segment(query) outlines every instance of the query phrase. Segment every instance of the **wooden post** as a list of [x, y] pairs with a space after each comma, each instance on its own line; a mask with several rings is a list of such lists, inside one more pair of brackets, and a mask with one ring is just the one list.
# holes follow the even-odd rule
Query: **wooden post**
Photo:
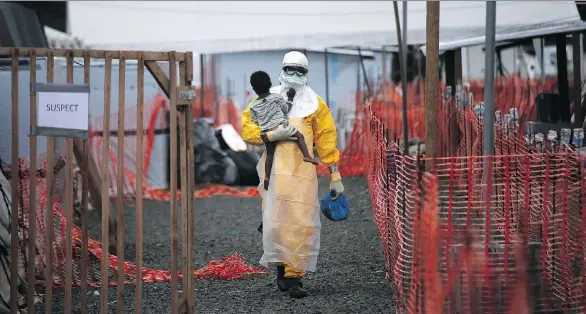
[[121, 53], [119, 60], [118, 99], [118, 134], [117, 177], [117, 181], [116, 185], [117, 189], [117, 231], [118, 235], [117, 248], [117, 256], [120, 257], [117, 261], [117, 313], [122, 314], [124, 313], [124, 256], [124, 204], [124, 161], [125, 157], [124, 144], [125, 139], [124, 130], [124, 123], [125, 117], [124, 113], [125, 103], [125, 97], [126, 75], [125, 58]]
[[[427, 7], [426, 26], [426, 68], [425, 91], [425, 151], [426, 157], [437, 158], [438, 129], [439, 79], [439, 23], [440, 5], [439, 1], [429, 1], [425, 3]], [[426, 165], [430, 170], [431, 163]]]
[[[47, 184], [47, 197], [45, 222], [47, 233], [46, 247], [51, 248], [53, 245], [55, 237], [55, 233], [53, 221], [53, 215], [54, 189], [53, 185], [54, 177], [53, 171], [47, 171], [46, 186]], [[48, 84], [53, 83], [54, 79], [54, 54], [52, 50], [47, 53], [47, 65], [46, 80]], [[48, 167], [52, 167], [54, 163], [54, 137], [47, 137], [47, 145], [46, 149], [47, 153], [47, 163]], [[45, 284], [45, 313], [48, 314], [52, 313], [52, 284]], [[53, 278], [53, 257], [52, 250], [46, 250], [46, 261], [45, 278]]]
[[[143, 54], [139, 52], [137, 71], [137, 132], [136, 149], [137, 153], [136, 178], [136, 270], [138, 274], [142, 274], [143, 266], [143, 185], [144, 167], [143, 144], [144, 136], [143, 132], [144, 104], [144, 75], [145, 63]], [[142, 314], [142, 277], [137, 276], [135, 290], [135, 298], [136, 302], [135, 309], [136, 314]]]
[[[188, 198], [190, 197], [189, 193], [188, 172], [187, 155], [188, 151], [187, 146], [187, 131], [186, 133], [187, 121], [193, 117], [188, 117], [188, 112], [187, 108], [190, 104], [188, 101], [188, 105], [181, 105], [178, 109], [180, 114], [179, 121], [179, 165], [180, 171], [179, 180], [181, 192], [181, 218], [182, 250], [182, 274], [191, 274], [189, 268], [190, 263], [189, 256], [189, 211], [190, 211]], [[191, 313], [189, 304], [191, 293], [191, 276], [182, 276], [182, 288], [184, 292], [178, 304], [179, 308], [178, 313]], [[185, 62], [179, 62], [179, 87], [185, 87]], [[178, 99], [176, 105], [183, 104], [182, 99]]]
[[[194, 190], [195, 186], [194, 172], [195, 168], [194, 141], [194, 122], [193, 118], [194, 114], [194, 104], [192, 103], [188, 106], [187, 121], [187, 131], [188, 135], [187, 139], [188, 149], [187, 159], [188, 167], [188, 174], [187, 172], [189, 187], [189, 196], [188, 200], [189, 216], [189, 261], [188, 272], [190, 274], [190, 288], [188, 298], [189, 313], [195, 313], [195, 302], [196, 298], [195, 291], [195, 280], [193, 277], [195, 266], [194, 256], [195, 252], [195, 204]], [[185, 81], [185, 86], [192, 86], [193, 76], [193, 57], [191, 52], [187, 53], [185, 58], [186, 62]]]
[[[28, 261], [34, 261], [36, 257], [36, 241], [30, 239], [36, 239], [36, 228], [37, 218], [36, 214], [37, 210], [36, 195], [36, 180], [29, 180], [29, 192], [31, 196], [29, 202], [29, 230]], [[27, 283], [28, 287], [27, 302], [27, 307], [30, 309], [34, 308], [36, 280], [35, 273], [35, 263], [30, 262], [27, 269], [28, 271]], [[31, 134], [30, 139], [30, 161], [29, 174], [37, 168], [37, 137]], [[37, 121], [36, 120], [36, 94], [31, 87], [30, 96], [30, 125], [36, 125]], [[36, 83], [36, 52], [31, 49], [30, 56], [30, 86]], [[14, 279], [12, 276], [10, 280]]]
[[[193, 262], [195, 230], [194, 227], [194, 204], [193, 189], [194, 185], [193, 174], [194, 169], [193, 130], [193, 114], [195, 99], [180, 99], [176, 100], [182, 112], [181, 124], [186, 124], [181, 129], [180, 144], [181, 162], [180, 160], [182, 187], [182, 204], [188, 204], [185, 206], [182, 205], [183, 245], [182, 253], [184, 258], [183, 263], [183, 273], [192, 275], [183, 277], [182, 287], [184, 292], [179, 300], [178, 307], [178, 313], [193, 313], [195, 302], [195, 280], [193, 277], [194, 267]], [[186, 62], [179, 62], [179, 85], [182, 87], [190, 87], [193, 79], [193, 65], [190, 61], [192, 57], [190, 52], [188, 58], [186, 55]]]
[[178, 314], [178, 267], [177, 263], [178, 247], [177, 224], [177, 137], [177, 104], [176, 85], [177, 81], [176, 72], [176, 56], [174, 51], [169, 52], [170, 103], [170, 188], [171, 196], [170, 203], [171, 249], [171, 314]]
[[[109, 157], [110, 134], [110, 113], [111, 91], [112, 59], [111, 52], [105, 53], [104, 92], [103, 138], [102, 163], [102, 169], [103, 179], [101, 183], [102, 209], [102, 252], [107, 251], [106, 246], [109, 240], [108, 236], [111, 231], [109, 227], [111, 204], [109, 195], [110, 155]], [[108, 284], [102, 282], [100, 293], [100, 314], [108, 314]], [[108, 255], [105, 255], [106, 258], [102, 258], [100, 272], [102, 281], [107, 280], [109, 272]]]
[[[80, 293], [82, 314], [88, 314], [88, 268], [89, 252], [88, 248], [89, 244], [88, 223], [88, 185], [89, 181], [88, 174], [89, 173], [88, 166], [90, 158], [94, 161], [89, 152], [89, 139], [85, 139], [83, 142], [81, 163], [82, 183], [82, 192], [81, 207], [82, 241], [81, 268], [80, 280], [81, 282], [81, 289]], [[89, 53], [87, 50], [84, 54], [84, 84], [90, 85], [90, 60]], [[76, 143], [74, 139], [74, 154], [75, 152]], [[94, 207], [100, 209], [100, 217], [101, 215], [101, 206], [99, 207]], [[99, 186], [97, 186], [98, 192], [99, 190]], [[99, 198], [101, 202], [101, 196]]]
[[[73, 138], [66, 138], [66, 155], [67, 165], [66, 169], [65, 204], [66, 223], [65, 238], [66, 245], [65, 250], [65, 294], [64, 301], [65, 313], [71, 313], [72, 301], [73, 262], [73, 237], [72, 233], [73, 225]], [[71, 51], [68, 50], [66, 60], [67, 84], [73, 84], [73, 55]]]

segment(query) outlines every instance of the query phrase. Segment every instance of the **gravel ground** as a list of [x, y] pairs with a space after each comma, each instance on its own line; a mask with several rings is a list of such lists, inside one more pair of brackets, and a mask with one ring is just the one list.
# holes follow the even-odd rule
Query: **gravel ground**
[[[303, 282], [310, 294], [306, 299], [293, 300], [288, 295], [277, 290], [274, 273], [259, 278], [228, 281], [216, 280], [200, 280], [196, 282], [196, 313], [394, 313], [394, 297], [384, 279], [384, 260], [374, 220], [365, 177], [355, 178], [346, 178], [344, 182], [352, 213], [347, 221], [335, 223], [322, 217], [322, 243], [317, 272], [308, 276]], [[261, 220], [260, 198], [214, 197], [196, 200], [196, 266], [201, 267], [211, 260], [225, 257], [237, 252], [243, 255], [249, 264], [256, 266], [262, 254], [262, 237], [256, 230]], [[169, 206], [167, 202], [144, 201], [144, 266], [156, 269], [170, 269]], [[143, 313], [170, 313], [170, 284], [143, 284]], [[126, 260], [135, 262], [135, 217], [133, 208], [126, 208], [125, 213], [125, 252]], [[135, 308], [134, 285], [126, 285], [125, 290], [125, 313], [133, 313]], [[63, 289], [54, 289], [53, 313], [63, 313]], [[89, 313], [99, 313], [99, 294], [91, 292], [88, 298]], [[94, 212], [90, 216], [91, 226], [90, 237], [100, 237], [99, 217]], [[108, 313], [116, 310], [116, 287], [110, 287]], [[75, 288], [73, 294], [73, 313], [80, 313], [79, 289]], [[320, 195], [327, 193], [328, 183], [326, 178], [320, 178]], [[36, 312], [43, 312], [44, 304], [39, 304]]]

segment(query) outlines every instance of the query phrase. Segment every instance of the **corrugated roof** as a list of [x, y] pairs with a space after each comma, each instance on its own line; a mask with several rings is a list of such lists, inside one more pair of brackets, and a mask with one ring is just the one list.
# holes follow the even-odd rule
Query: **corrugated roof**
[[[497, 42], [517, 40], [524, 39], [528, 39], [550, 35], [561, 34], [566, 34], [574, 32], [586, 30], [586, 22], [579, 20], [565, 20], [560, 21], [553, 21], [549, 22], [518, 26], [510, 26], [497, 28], [495, 38]], [[484, 44], [486, 40], [485, 34], [474, 36], [463, 36], [457, 39], [447, 40], [440, 37], [440, 41], [439, 45], [440, 53], [459, 48]], [[426, 49], [424, 45], [421, 49], [425, 55]]]

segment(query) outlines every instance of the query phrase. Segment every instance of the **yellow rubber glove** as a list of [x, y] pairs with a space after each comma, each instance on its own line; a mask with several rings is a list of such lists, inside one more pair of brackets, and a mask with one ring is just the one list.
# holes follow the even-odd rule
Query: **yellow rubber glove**
[[332, 198], [334, 200], [338, 198], [344, 191], [344, 186], [342, 182], [340, 173], [338, 172], [331, 173], [330, 191], [333, 190], [336, 192], [336, 196]]

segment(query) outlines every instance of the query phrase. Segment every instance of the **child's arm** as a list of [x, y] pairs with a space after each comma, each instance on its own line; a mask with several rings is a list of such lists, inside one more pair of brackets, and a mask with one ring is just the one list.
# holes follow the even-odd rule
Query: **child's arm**
[[279, 104], [281, 108], [281, 109], [285, 115], [287, 115], [291, 108], [292, 104], [292, 102], [283, 100], [280, 96], [279, 99]]
[[257, 118], [257, 114], [255, 110], [251, 107], [250, 110], [250, 117], [252, 121], [253, 122], [257, 125], [259, 125], [258, 122]]
[[287, 113], [289, 112], [293, 104], [293, 100], [296, 94], [296, 93], [295, 89], [291, 88], [287, 91], [286, 95], [288, 100], [286, 104], [287, 104]]

